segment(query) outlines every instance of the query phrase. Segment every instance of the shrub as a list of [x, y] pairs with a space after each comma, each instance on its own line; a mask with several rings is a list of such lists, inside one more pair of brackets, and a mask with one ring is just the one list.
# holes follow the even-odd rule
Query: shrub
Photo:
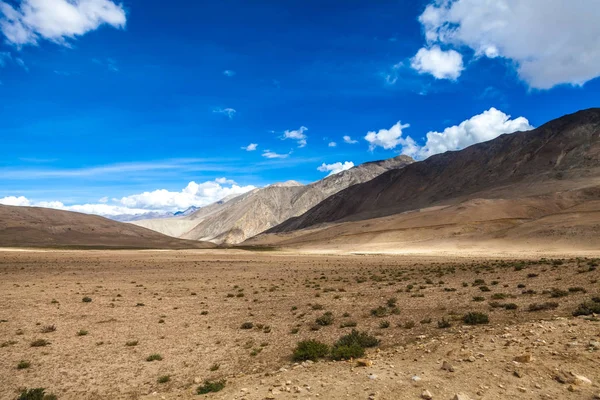
[[15, 400], [57, 400], [57, 397], [53, 394], [46, 394], [44, 388], [37, 388], [33, 389], [23, 389], [20, 394]]
[[357, 322], [355, 321], [345, 321], [340, 324], [340, 328], [355, 327], [357, 326]]
[[150, 362], [155, 361], [161, 361], [163, 359], [161, 355], [156, 353], [149, 355], [146, 359], [146, 361]]
[[38, 339], [30, 343], [31, 347], [42, 347], [46, 346], [50, 344], [50, 342], [44, 339]]
[[443, 329], [444, 329], [448, 328], [452, 326], [450, 322], [444, 318], [441, 319], [443, 320], [438, 321], [437, 326], [438, 324], [438, 328]]
[[353, 358], [359, 358], [364, 356], [365, 352], [364, 348], [359, 345], [355, 343], [350, 345], [336, 345], [332, 348], [331, 353], [331, 358], [334, 360], [340, 360], [344, 359], [347, 360]]
[[296, 348], [293, 354], [293, 361], [304, 361], [308, 360], [315, 361], [326, 356], [329, 352], [329, 346], [321, 342], [314, 340], [306, 340], [298, 343]]
[[411, 329], [415, 327], [415, 322], [413, 321], [408, 321], [402, 326], [406, 329]]
[[387, 300], [387, 306], [391, 308], [396, 307], [397, 299], [398, 298], [391, 298]]
[[574, 316], [587, 315], [596, 314], [600, 314], [600, 302], [592, 301], [586, 301], [588, 302], [581, 303], [578, 307], [573, 313]]
[[137, 341], [139, 340], [131, 340], [133, 341], [128, 341], [126, 342], [126, 346], [132, 347], [133, 346], [137, 346], [139, 342]]
[[370, 335], [366, 332], [360, 332], [354, 329], [353, 329], [350, 334], [342, 336], [335, 344], [337, 346], [350, 346], [356, 344], [364, 348], [376, 347], [380, 342], [378, 339]]
[[547, 302], [539, 304], [537, 303], [530, 304], [528, 308], [528, 311], [533, 312], [537, 311], [541, 311], [552, 310], [558, 308], [559, 304], [555, 302]]
[[23, 360], [21, 360], [17, 365], [17, 369], [26, 369], [30, 367], [30, 362]]
[[568, 296], [569, 292], [567, 291], [556, 288], [553, 288], [550, 292], [550, 297], [553, 298], [558, 298]]
[[203, 385], [199, 386], [197, 389], [197, 394], [205, 394], [217, 392], [221, 391], [225, 386], [226, 382], [223, 378], [222, 380], [216, 381], [212, 381], [206, 380]]
[[158, 383], [166, 383], [170, 381], [170, 376], [168, 375], [163, 375], [165, 376], [160, 376], [157, 380]]
[[503, 305], [506, 310], [516, 310], [518, 307], [518, 305], [514, 303], [507, 303]]
[[471, 299], [475, 302], [480, 302], [485, 301], [485, 297], [481, 296], [475, 296]]
[[491, 290], [492, 289], [488, 289], [490, 288], [486, 286], [480, 286], [479, 289], [483, 292], [490, 292]]
[[386, 320], [382, 321], [381, 321], [379, 325], [379, 328], [384, 329], [386, 329], [390, 327], [390, 322]]
[[92, 302], [92, 298], [85, 296], [87, 297], [83, 297], [82, 302], [87, 303]]
[[568, 288], [568, 291], [572, 293], [583, 292], [581, 293], [586, 293], [586, 292], [585, 288], [581, 287], [572, 287]]
[[489, 318], [487, 314], [478, 312], [470, 312], [463, 316], [463, 321], [465, 324], [472, 325], [486, 324], [489, 323]]
[[315, 321], [318, 325], [323, 326], [327, 326], [332, 324], [334, 319], [332, 313], [330, 312], [326, 312], [326, 313], [316, 319]]
[[507, 294], [503, 293], [495, 293], [493, 294], [492, 294], [491, 298], [495, 300], [502, 300], [507, 298], [508, 296]]
[[88, 335], [89, 332], [87, 330], [83, 330], [83, 329], [77, 332], [77, 336], [84, 336]]
[[245, 322], [241, 325], [240, 329], [247, 329], [245, 330], [251, 329], [255, 326], [254, 325], [252, 322]]
[[380, 317], [380, 318], [388, 315], [388, 309], [382, 306], [380, 306], [376, 308], [371, 310], [371, 315], [376, 317]]

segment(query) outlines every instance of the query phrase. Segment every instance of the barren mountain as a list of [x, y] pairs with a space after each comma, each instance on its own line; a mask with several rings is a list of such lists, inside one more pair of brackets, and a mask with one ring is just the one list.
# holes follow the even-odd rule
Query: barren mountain
[[439, 154], [401, 169], [391, 170], [370, 181], [350, 187], [328, 198], [299, 217], [291, 219], [267, 231], [273, 233], [289, 232], [325, 223], [366, 220], [434, 206], [454, 205], [470, 199], [512, 199], [543, 195], [600, 185], [600, 108], [582, 111], [556, 119], [534, 130], [503, 135], [493, 140], [477, 144], [460, 151]]
[[96, 248], [154, 248], [169, 249], [206, 248], [215, 247], [210, 243], [189, 241], [177, 239], [140, 227], [129, 224], [114, 221], [98, 216], [44, 208], [8, 206], [0, 205], [0, 247], [73, 247]]
[[236, 244], [256, 235], [292, 217], [300, 215], [328, 197], [349, 186], [367, 181], [387, 171], [404, 167], [414, 161], [408, 156], [399, 156], [388, 160], [366, 163], [323, 179], [308, 185], [302, 185], [294, 181], [290, 181], [255, 190], [227, 201], [222, 201], [206, 207], [187, 217], [133, 222], [134, 224], [142, 226], [170, 235], [187, 239], [210, 241], [216, 243]]

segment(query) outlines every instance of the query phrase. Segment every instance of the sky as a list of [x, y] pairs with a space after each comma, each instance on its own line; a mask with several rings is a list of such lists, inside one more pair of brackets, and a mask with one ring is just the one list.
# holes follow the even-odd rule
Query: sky
[[583, 109], [600, 106], [600, 3], [596, 0], [379, 0], [195, 1], [113, 0], [0, 0], [0, 204], [33, 205], [109, 215], [182, 210], [277, 182], [295, 180], [306, 184], [361, 163], [405, 154], [419, 160], [444, 151], [455, 150], [508, 133], [535, 128], [552, 119]]

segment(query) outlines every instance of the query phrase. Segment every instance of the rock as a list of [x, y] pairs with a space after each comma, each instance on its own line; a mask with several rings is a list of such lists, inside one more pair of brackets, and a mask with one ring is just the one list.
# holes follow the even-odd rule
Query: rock
[[573, 384], [578, 385], [591, 385], [592, 383], [592, 381], [588, 378], [584, 376], [572, 373], [574, 379]]
[[514, 361], [521, 363], [528, 363], [532, 361], [532, 355], [530, 354], [524, 354], [514, 357]]
[[275, 388], [271, 390], [271, 394], [273, 395], [277, 395], [281, 394], [281, 391], [279, 389]]
[[427, 400], [431, 400], [433, 399], [433, 395], [427, 390], [424, 390], [421, 395], [421, 398]]
[[453, 400], [471, 400], [469, 396], [466, 395], [461, 393], [456, 393], [452, 399]]
[[475, 362], [476, 360], [477, 359], [473, 356], [471, 356], [467, 358], [466, 361], [471, 362]]
[[527, 391], [526, 388], [522, 387], [517, 387], [517, 390], [524, 393]]
[[420, 377], [415, 375], [416, 376], [412, 376], [411, 380], [414, 382], [417, 382], [421, 380], [421, 378]]
[[554, 376], [555, 380], [562, 384], [570, 384], [574, 382], [574, 380], [573, 376], [562, 371], [557, 371]]
[[371, 360], [365, 359], [357, 359], [356, 362], [358, 366], [365, 367], [369, 367], [373, 365], [373, 363]]
[[368, 378], [372, 380], [373, 380], [377, 379], [377, 375], [373, 374], [369, 374], [371, 375], [368, 375]]
[[513, 375], [519, 378], [522, 378], [523, 375], [521, 371], [517, 370], [516, 369], [513, 373]]
[[454, 372], [455, 370], [453, 366], [448, 362], [447, 361], [443, 361], [441, 369], [450, 372]]
[[591, 349], [596, 350], [600, 350], [600, 342], [596, 341], [590, 341], [589, 346]]

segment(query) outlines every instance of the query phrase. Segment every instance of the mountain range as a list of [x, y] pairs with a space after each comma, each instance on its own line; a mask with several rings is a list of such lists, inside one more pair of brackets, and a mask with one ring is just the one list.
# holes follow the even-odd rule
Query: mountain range
[[123, 223], [96, 216], [32, 207], [0, 206], [0, 246], [75, 246], [159, 248], [206, 248], [218, 245], [270, 246], [348, 251], [399, 251], [451, 247], [512, 247], [597, 249], [600, 244], [600, 108], [594, 108], [561, 117], [530, 131], [512, 133], [456, 151], [438, 154], [417, 162], [406, 156], [363, 164], [307, 185], [292, 181], [272, 185], [237, 196], [230, 196], [208, 206], [161, 218], [139, 220]]

